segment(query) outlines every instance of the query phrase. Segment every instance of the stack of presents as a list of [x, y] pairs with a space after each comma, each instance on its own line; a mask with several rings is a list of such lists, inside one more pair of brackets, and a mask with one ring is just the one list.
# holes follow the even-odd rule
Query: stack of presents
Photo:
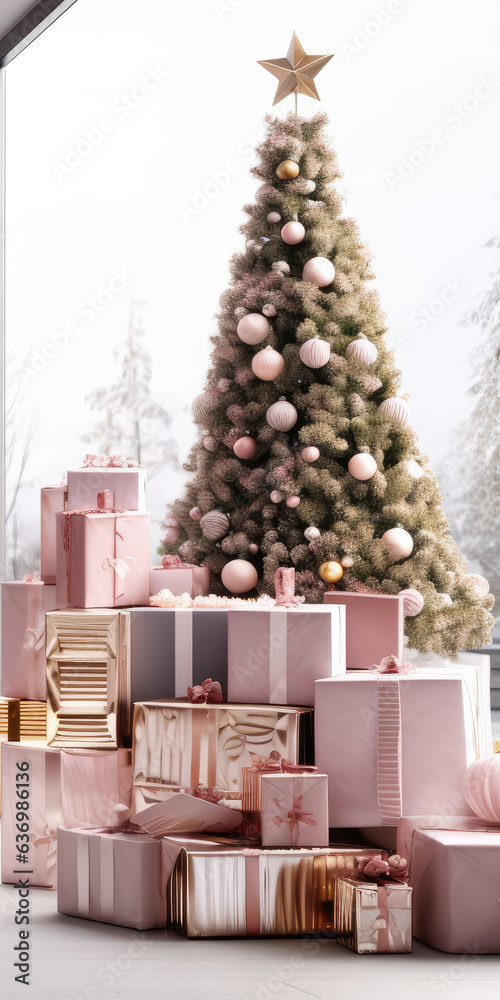
[[[209, 570], [175, 563], [151, 570], [144, 470], [96, 466], [68, 472], [67, 484], [41, 490], [41, 575], [2, 585], [2, 882], [16, 884], [27, 870], [31, 885], [57, 890], [58, 910], [65, 915], [141, 929], [169, 927], [188, 936], [326, 935], [359, 953], [411, 952], [413, 936], [445, 952], [500, 952], [498, 905], [500, 874], [500, 755], [492, 756], [488, 656], [464, 654], [453, 661], [403, 651], [404, 612], [401, 597], [329, 592], [322, 607], [269, 599], [245, 601], [209, 597]], [[152, 596], [169, 590], [170, 606], [151, 606]]]

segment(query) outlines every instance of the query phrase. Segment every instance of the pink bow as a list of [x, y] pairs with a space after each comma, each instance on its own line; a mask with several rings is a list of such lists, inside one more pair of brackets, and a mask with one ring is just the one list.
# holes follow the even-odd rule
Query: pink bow
[[[317, 822], [312, 817], [314, 813], [302, 811], [302, 794], [298, 798], [293, 801], [293, 807], [287, 813], [286, 818], [277, 815], [271, 820], [275, 825], [280, 826], [286, 824], [289, 826], [292, 836], [292, 844], [295, 839], [294, 834], [298, 829], [298, 824], [301, 822], [307, 826], [317, 825]], [[279, 809], [280, 803], [278, 799], [272, 799]]]
[[118, 455], [107, 456], [102, 454], [98, 455], [89, 453], [85, 456], [83, 464], [80, 468], [131, 468], [138, 467], [138, 462], [133, 459]]
[[290, 608], [302, 604], [305, 600], [305, 596], [295, 596], [295, 568], [281, 567], [275, 571], [274, 582], [275, 596], [276, 598], [275, 605]]
[[273, 750], [267, 758], [254, 753], [250, 753], [250, 757], [252, 762], [252, 767], [260, 771], [271, 771], [276, 772], [276, 770], [287, 773], [316, 773], [318, 769], [315, 765], [294, 764], [284, 759], [278, 751]]
[[357, 870], [362, 874], [375, 878], [381, 877], [385, 879], [403, 880], [408, 874], [408, 863], [406, 859], [397, 854], [389, 857], [387, 861], [383, 860], [381, 856], [377, 856], [368, 860], [361, 857], [356, 859]]
[[200, 783], [194, 788], [189, 790], [189, 794], [193, 796], [210, 802], [217, 803], [224, 797], [224, 793], [217, 788], [213, 788], [207, 785]]
[[181, 561], [179, 557], [175, 555], [167, 554], [162, 557], [161, 564], [162, 564], [161, 568], [166, 569], [180, 568], [185, 569], [190, 569], [199, 568], [194, 564], [186, 563]]
[[23, 582], [41, 582], [40, 573], [36, 572], [32, 572], [23, 576]]
[[200, 685], [196, 685], [192, 687], [188, 687], [187, 696], [188, 701], [193, 704], [204, 703], [218, 703], [223, 701], [222, 689], [220, 683], [209, 678]]
[[391, 655], [384, 657], [378, 665], [373, 664], [372, 669], [381, 674], [404, 674], [414, 670], [414, 665], [408, 661], [400, 661], [395, 655], [391, 654]]

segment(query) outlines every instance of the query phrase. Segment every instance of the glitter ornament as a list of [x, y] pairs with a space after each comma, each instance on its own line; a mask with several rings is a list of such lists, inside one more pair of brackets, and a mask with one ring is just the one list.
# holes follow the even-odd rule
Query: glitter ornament
[[255, 543], [250, 543], [248, 547], [250, 554], [254, 554], [258, 553], [259, 549], [259, 546]]
[[340, 563], [334, 560], [331, 560], [320, 565], [318, 572], [322, 580], [328, 583], [334, 583], [341, 579], [343, 575], [343, 569]]
[[284, 180], [292, 179], [298, 176], [300, 170], [299, 165], [294, 161], [289, 159], [281, 162], [276, 169], [276, 174], [279, 179]]
[[190, 510], [189, 515], [193, 520], [200, 521], [201, 519], [201, 512], [198, 506], [197, 506], [195, 507], [194, 507]]
[[270, 303], [266, 303], [262, 309], [262, 313], [267, 317], [274, 317], [277, 313], [276, 307]]
[[331, 352], [330, 344], [326, 341], [316, 338], [312, 338], [304, 343], [301, 347], [299, 353], [301, 361], [307, 366], [312, 369], [317, 369], [322, 367], [329, 361]]
[[314, 446], [305, 446], [301, 451], [301, 458], [305, 461], [309, 463], [315, 462], [320, 456], [320, 452], [318, 448]]
[[285, 502], [286, 506], [290, 508], [294, 508], [298, 506], [300, 503], [300, 497], [296, 495], [292, 495], [288, 497], [287, 498]]
[[200, 523], [203, 534], [207, 539], [214, 540], [221, 538], [228, 533], [230, 526], [228, 517], [222, 512], [218, 510], [213, 510], [204, 515], [201, 519]]
[[233, 446], [234, 455], [243, 460], [251, 460], [255, 458], [258, 448], [257, 442], [251, 436], [244, 436], [238, 439], [237, 439]]
[[400, 527], [396, 527], [387, 530], [381, 537], [381, 541], [389, 548], [391, 559], [395, 562], [410, 556], [413, 550], [413, 540], [410, 534], [404, 529]]
[[268, 335], [270, 331], [270, 325], [268, 319], [259, 313], [249, 313], [240, 319], [237, 328], [237, 336], [245, 343], [251, 345], [256, 345], [262, 342]]
[[264, 381], [271, 381], [280, 375], [284, 368], [285, 362], [281, 354], [269, 346], [253, 356], [252, 363], [252, 369], [255, 375], [260, 379]]
[[354, 563], [354, 560], [352, 556], [347, 555], [341, 558], [341, 564], [345, 569], [351, 569]]
[[305, 538], [310, 542], [312, 542], [320, 537], [320, 531], [317, 527], [313, 526], [309, 526], [309, 527], [305, 529], [304, 534]]
[[349, 344], [346, 350], [346, 357], [354, 359], [368, 366], [372, 365], [376, 360], [378, 356], [378, 351], [376, 347], [363, 333], [359, 333], [355, 339]]
[[286, 223], [281, 230], [281, 237], [284, 242], [289, 245], [297, 245], [304, 239], [306, 232], [305, 228], [299, 221], [291, 221]]
[[234, 309], [234, 316], [238, 319], [240, 319], [247, 314], [248, 310], [241, 306], [238, 307]]
[[284, 496], [281, 492], [277, 490], [273, 490], [270, 494], [270, 498], [273, 503], [279, 503], [283, 500]]
[[410, 416], [410, 409], [408, 403], [408, 396], [404, 393], [403, 395], [394, 397], [389, 397], [380, 404], [379, 411], [380, 415], [394, 426], [404, 426], [408, 423]]
[[217, 398], [214, 393], [208, 392], [203, 392], [193, 399], [191, 406], [193, 416], [196, 423], [204, 425], [211, 412], [217, 407], [218, 403]]
[[413, 588], [409, 588], [399, 592], [398, 596], [403, 599], [403, 606], [404, 614], [410, 617], [414, 617], [420, 613], [424, 605], [424, 597], [419, 591]]
[[258, 574], [253, 564], [246, 560], [240, 559], [234, 559], [227, 563], [223, 568], [221, 574], [221, 579], [224, 586], [231, 594], [240, 594], [245, 593], [251, 590], [256, 586], [258, 579]]
[[319, 287], [324, 287], [331, 284], [335, 275], [335, 268], [331, 261], [327, 258], [321, 256], [317, 256], [307, 261], [303, 268], [302, 275], [302, 279], [307, 282], [314, 284]]
[[268, 213], [267, 217], [267, 221], [271, 223], [277, 223], [281, 221], [281, 215], [277, 212], [271, 211], [273, 212]]
[[365, 453], [360, 453], [353, 456], [348, 463], [348, 471], [354, 479], [361, 481], [366, 481], [372, 478], [377, 470], [377, 464], [373, 456]]
[[276, 431], [285, 432], [290, 430], [297, 422], [298, 416], [296, 409], [292, 404], [284, 400], [280, 400], [270, 406], [266, 413], [266, 420], [269, 426]]

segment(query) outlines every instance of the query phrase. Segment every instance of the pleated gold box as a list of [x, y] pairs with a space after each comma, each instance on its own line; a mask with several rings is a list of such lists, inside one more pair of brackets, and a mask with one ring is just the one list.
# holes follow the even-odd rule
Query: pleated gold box
[[243, 791], [243, 769], [251, 765], [251, 754], [257, 753], [267, 757], [274, 749], [292, 763], [311, 763], [313, 751], [312, 728], [313, 709], [287, 706], [264, 706], [236, 704], [192, 704], [185, 701], [149, 701], [135, 705], [133, 753], [134, 769], [134, 807], [138, 810], [163, 798], [166, 790], [176, 787], [192, 788], [201, 783], [229, 792]]
[[337, 939], [339, 943], [360, 954], [371, 953], [412, 953], [412, 888], [405, 884], [384, 882], [381, 880], [377, 883], [365, 881], [361, 875], [355, 878], [340, 876], [335, 879], [334, 894], [334, 922], [338, 935]]
[[329, 936], [334, 934], [332, 918], [335, 876], [355, 871], [355, 858], [380, 856], [380, 850], [356, 847], [287, 849], [260, 849], [235, 847], [209, 841], [190, 841], [171, 837], [163, 839], [164, 863], [166, 873], [170, 875], [167, 887], [167, 925], [188, 937], [262, 936], [299, 935], [319, 933]]

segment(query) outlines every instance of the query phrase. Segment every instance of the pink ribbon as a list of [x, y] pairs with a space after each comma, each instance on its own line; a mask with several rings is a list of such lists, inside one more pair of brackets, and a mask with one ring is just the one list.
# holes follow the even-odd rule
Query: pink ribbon
[[391, 654], [391, 655], [384, 657], [378, 665], [373, 664], [372, 669], [373, 670], [380, 674], [405, 674], [415, 669], [413, 664], [408, 661], [400, 661], [395, 655]]
[[390, 856], [388, 860], [382, 859], [381, 855], [367, 859], [360, 857], [355, 858], [356, 869], [359, 873], [370, 877], [377, 878], [383, 877], [384, 880], [392, 879], [392, 880], [404, 883], [408, 875], [408, 863], [406, 859], [397, 854]]
[[32, 572], [23, 576], [23, 582], [34, 583], [41, 583], [40, 573], [36, 572]]
[[161, 568], [166, 569], [195, 569], [202, 568], [194, 564], [182, 562], [178, 556], [171, 555], [167, 554], [162, 557], [161, 564]]
[[305, 601], [305, 597], [295, 595], [295, 569], [288, 567], [281, 567], [276, 570], [274, 577], [274, 585], [276, 601], [274, 605], [278, 606], [290, 608], [301, 604]]
[[296, 764], [289, 762], [280, 755], [279, 751], [272, 751], [268, 757], [264, 757], [254, 753], [250, 753], [250, 757], [252, 762], [252, 769], [262, 772], [273, 772], [294, 773], [298, 774], [305, 773], [317, 773], [318, 769], [315, 765]]
[[[317, 825], [317, 821], [313, 817], [314, 813], [302, 811], [302, 801], [303, 795], [301, 794], [293, 799], [293, 804], [291, 809], [287, 811], [286, 816], [278, 814], [272, 818], [272, 822], [279, 827], [283, 825], [288, 825], [290, 832], [292, 847], [297, 846], [298, 842], [299, 828], [300, 823], [310, 826]], [[278, 798], [272, 800], [279, 810], [281, 804]]]
[[135, 468], [139, 466], [138, 462], [130, 458], [126, 458], [120, 455], [106, 456], [107, 455], [86, 454], [83, 464], [80, 468]]
[[196, 685], [187, 689], [187, 698], [190, 703], [196, 704], [219, 703], [223, 701], [222, 689], [220, 683], [209, 678], [200, 685]]

